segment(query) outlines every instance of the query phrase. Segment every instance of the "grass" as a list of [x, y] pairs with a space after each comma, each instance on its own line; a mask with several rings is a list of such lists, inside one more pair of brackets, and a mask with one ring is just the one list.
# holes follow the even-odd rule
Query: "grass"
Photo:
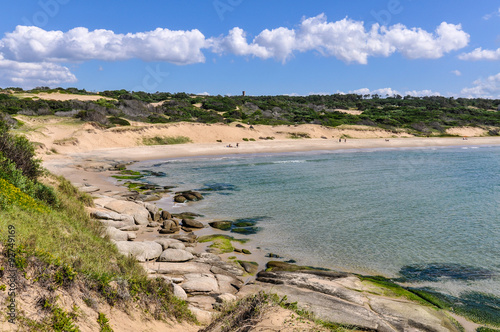
[[222, 253], [230, 253], [234, 251], [234, 246], [233, 248], [232, 242], [235, 241], [241, 243], [245, 243], [249, 240], [243, 239], [235, 239], [233, 236], [214, 234], [216, 235], [211, 235], [203, 236], [198, 239], [198, 242], [202, 243], [207, 242], [213, 242], [213, 244], [209, 246], [211, 247], [209, 248], [215, 248], [221, 250]]
[[[9, 209], [0, 209], [0, 242], [8, 243], [8, 230], [15, 226], [15, 265], [27, 282], [53, 291], [60, 287], [68, 288], [77, 287], [96, 294], [111, 305], [126, 305], [130, 298], [154, 318], [160, 320], [174, 317], [180, 320], [197, 321], [187, 308], [187, 303], [174, 297], [167, 283], [163, 280], [149, 280], [143, 268], [133, 259], [121, 255], [114, 244], [101, 236], [101, 226], [99, 222], [90, 218], [84, 208], [84, 202], [89, 205], [87, 194], [82, 194], [64, 178], [52, 176], [48, 180], [52, 181], [60, 203], [57, 208], [33, 209], [35, 202], [29, 202], [31, 207], [27, 210], [23, 204], [11, 204]], [[48, 301], [45, 309], [46, 315], [50, 320], [35, 321], [20, 317], [19, 323], [37, 330], [46, 330], [49, 325], [51, 330], [60, 331], [77, 331], [78, 326], [72, 325], [70, 314], [63, 311], [53, 302]], [[115, 280], [125, 281], [125, 290], [121, 293], [109, 284]], [[6, 257], [1, 255], [0, 264], [6, 266]], [[110, 331], [105, 329], [105, 319], [101, 317], [103, 331]], [[0, 190], [2, 195], [13, 190]], [[5, 277], [0, 276], [1, 281], [5, 284]], [[25, 200], [25, 196], [16, 192]], [[123, 296], [123, 292], [129, 296]]]
[[143, 138], [142, 142], [143, 142], [144, 145], [164, 145], [181, 144], [190, 143], [193, 141], [189, 138], [184, 136], [156, 136], [148, 138]]

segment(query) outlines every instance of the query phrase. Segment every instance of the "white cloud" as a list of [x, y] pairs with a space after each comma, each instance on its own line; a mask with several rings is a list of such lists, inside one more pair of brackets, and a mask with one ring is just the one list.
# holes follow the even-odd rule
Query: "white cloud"
[[7, 33], [0, 43], [0, 50], [6, 58], [18, 61], [29, 62], [77, 62], [91, 60], [99, 60], [112, 61], [136, 58], [148, 61], [163, 61], [181, 65], [204, 62], [205, 58], [201, 50], [207, 44], [204, 36], [199, 30], [183, 31], [175, 31], [159, 28], [153, 31], [123, 34], [117, 34], [112, 31], [102, 29], [90, 31], [86, 28], [80, 27], [72, 29], [67, 32], [57, 31], [48, 31], [32, 26], [17, 26], [13, 32]]
[[424, 58], [440, 58], [446, 53], [463, 48], [468, 44], [470, 36], [462, 30], [462, 26], [442, 22], [433, 33], [417, 28], [410, 29], [400, 24], [387, 27], [374, 24], [369, 30], [365, 29], [362, 21], [355, 21], [347, 18], [334, 22], [328, 22], [325, 14], [321, 14], [315, 17], [304, 19], [296, 30], [282, 27], [271, 30], [265, 29], [249, 43], [246, 37], [246, 33], [240, 28], [233, 28], [228, 35], [210, 39], [213, 51], [217, 53], [231, 53], [237, 55], [255, 56], [263, 59], [274, 58], [285, 63], [296, 52], [315, 51], [324, 56], [332, 56], [347, 63], [353, 63], [367, 64], [368, 57], [375, 56], [388, 57], [396, 51], [411, 59]]
[[441, 96], [441, 93], [426, 89], [427, 90], [423, 90], [415, 91], [417, 90], [407, 91], [404, 93], [404, 97], [405, 96], [409, 95], [415, 97], [434, 96]]
[[76, 77], [72, 74], [68, 68], [55, 64], [46, 62], [36, 63], [27, 63], [4, 59], [1, 53], [0, 55], [0, 85], [9, 86], [17, 86], [25, 88], [29, 88], [43, 85], [54, 86], [63, 83], [73, 83], [77, 81]]
[[464, 60], [476, 61], [483, 60], [488, 60], [493, 61], [500, 60], [500, 48], [496, 50], [484, 50], [481, 48], [476, 48], [476, 49], [469, 53], [464, 53], [460, 55], [459, 54], [459, 59]]
[[452, 71], [451, 72], [451, 73], [457, 76], [461, 76], [463, 74], [458, 70], [454, 70]]
[[483, 18], [484, 20], [488, 20], [494, 17], [500, 17], [500, 7], [497, 11], [484, 15]]
[[500, 73], [496, 74], [497, 75], [492, 75], [485, 79], [479, 79], [473, 82], [474, 87], [466, 88], [462, 89], [461, 94], [463, 97], [470, 98], [500, 98]]
[[435, 92], [431, 90], [418, 90], [406, 91], [403, 93], [397, 90], [393, 89], [389, 87], [387, 88], [383, 88], [372, 90], [368, 88], [364, 88], [353, 90], [348, 92], [361, 95], [372, 95], [376, 94], [384, 98], [387, 96], [392, 97], [396, 95], [405, 96], [409, 95], [414, 97], [433, 96], [441, 96], [440, 92]]

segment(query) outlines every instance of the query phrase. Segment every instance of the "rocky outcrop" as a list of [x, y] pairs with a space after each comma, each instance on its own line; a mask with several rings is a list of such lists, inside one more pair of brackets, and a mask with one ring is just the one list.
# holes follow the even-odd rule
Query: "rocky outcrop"
[[436, 331], [441, 332], [460, 331], [444, 313], [433, 308], [412, 302], [403, 297], [387, 297], [382, 290], [371, 284], [362, 282], [357, 276], [340, 273], [323, 271], [308, 271], [288, 272], [284, 271], [266, 272], [258, 273], [257, 283], [242, 291], [239, 296], [246, 294], [254, 287], [274, 292], [281, 296], [287, 296], [288, 301], [293, 302], [297, 301], [301, 307], [305, 308], [315, 314], [319, 319], [338, 323], [356, 326], [363, 329], [386, 332], [407, 331]]
[[163, 262], [185, 262], [193, 259], [194, 258], [193, 254], [181, 249], [165, 249], [159, 257], [158, 261]]

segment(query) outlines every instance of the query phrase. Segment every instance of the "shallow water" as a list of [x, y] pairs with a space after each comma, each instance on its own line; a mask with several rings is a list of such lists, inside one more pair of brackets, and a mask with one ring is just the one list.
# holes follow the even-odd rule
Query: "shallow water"
[[500, 147], [448, 148], [382, 149], [197, 158], [142, 162], [134, 165], [133, 169], [166, 172], [166, 177], [147, 176], [146, 180], [159, 185], [174, 185], [181, 189], [204, 189], [206, 200], [174, 207], [178, 211], [196, 211], [212, 219], [225, 220], [260, 217], [255, 225], [260, 231], [254, 235], [230, 234], [238, 237], [250, 237], [255, 245], [301, 264], [396, 278], [401, 278], [400, 270], [409, 265], [451, 266], [459, 269], [462, 265], [474, 275], [474, 269], [490, 271], [491, 275], [483, 279], [453, 278], [454, 274], [433, 271], [434, 278], [417, 284], [436, 287], [451, 294], [466, 291], [483, 291], [500, 296], [500, 171]]

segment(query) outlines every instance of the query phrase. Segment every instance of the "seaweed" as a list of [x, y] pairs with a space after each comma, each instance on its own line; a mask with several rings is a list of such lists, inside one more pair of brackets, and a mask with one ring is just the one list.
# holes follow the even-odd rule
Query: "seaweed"
[[497, 275], [493, 271], [482, 268], [452, 263], [432, 263], [430, 264], [419, 264], [404, 266], [399, 272], [403, 277], [399, 279], [395, 279], [395, 281], [410, 282], [428, 281], [435, 282], [443, 279], [464, 280], [481, 280], [490, 279]]

